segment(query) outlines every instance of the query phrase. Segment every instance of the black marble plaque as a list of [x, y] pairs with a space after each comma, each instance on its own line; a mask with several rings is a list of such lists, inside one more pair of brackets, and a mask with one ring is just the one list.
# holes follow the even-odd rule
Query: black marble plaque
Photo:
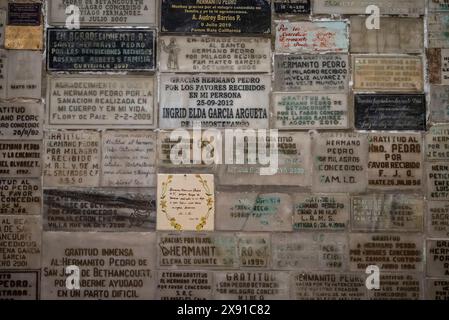
[[274, 3], [274, 9], [276, 13], [285, 14], [310, 14], [311, 12], [311, 0], [275, 0]]
[[161, 32], [168, 32], [204, 33], [209, 34], [269, 34], [271, 31], [271, 3], [267, 0], [246, 0], [224, 1], [178, 0], [162, 0], [161, 9]]
[[355, 127], [359, 130], [391, 130], [404, 131], [409, 130], [426, 131], [426, 110], [425, 95], [421, 94], [357, 94], [355, 97]]
[[155, 43], [156, 31], [145, 29], [82, 28], [77, 30], [71, 30], [59, 28], [50, 28], [47, 32], [47, 67], [49, 71], [155, 71]]
[[37, 26], [41, 25], [41, 3], [9, 3], [8, 8], [8, 25], [17, 26]]

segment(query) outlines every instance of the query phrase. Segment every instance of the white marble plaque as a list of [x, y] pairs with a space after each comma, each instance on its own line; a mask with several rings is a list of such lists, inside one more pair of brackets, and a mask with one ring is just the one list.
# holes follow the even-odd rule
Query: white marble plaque
[[369, 291], [370, 300], [380, 300], [384, 301], [389, 300], [398, 300], [402, 301], [407, 300], [420, 300], [423, 296], [423, 283], [421, 276], [418, 274], [412, 272], [410, 273], [381, 273], [380, 278], [380, 290], [373, 290]]
[[21, 140], [40, 140], [43, 136], [43, 130], [42, 130], [44, 118], [44, 105], [39, 103], [30, 103], [14, 102], [12, 103], [4, 103], [0, 104], [0, 140], [12, 140], [16, 139]]
[[41, 52], [37, 51], [13, 50], [8, 50], [8, 60], [7, 64], [8, 68], [7, 83], [7, 98], [26, 98], [41, 99], [42, 93], [41, 85], [42, 75], [42, 62], [43, 58]]
[[162, 300], [172, 300], [179, 301], [183, 300], [187, 301], [210, 300], [212, 295], [213, 281], [213, 273], [206, 271], [187, 271], [165, 270], [158, 271], [157, 288], [157, 299]]
[[427, 240], [427, 276], [434, 277], [449, 277], [449, 240], [445, 240]]
[[449, 86], [442, 86], [430, 85], [430, 102], [429, 106], [430, 110], [430, 118], [432, 122], [437, 123], [449, 123]]
[[266, 233], [242, 233], [238, 235], [238, 252], [239, 256], [240, 268], [265, 269], [269, 267], [271, 258], [271, 243], [270, 234]]
[[449, 125], [438, 125], [436, 126], [432, 126], [429, 131], [426, 135], [425, 141], [426, 147], [426, 159], [430, 161], [439, 160], [449, 160]]
[[41, 179], [39, 178], [28, 179], [12, 178], [8, 179], [6, 178], [0, 178], [0, 215], [41, 215], [42, 195]]
[[427, 193], [428, 200], [437, 201], [449, 201], [449, 162], [436, 162], [430, 163], [426, 163]]
[[427, 228], [429, 236], [435, 238], [449, 238], [449, 202], [439, 201], [427, 201]]
[[0, 141], [0, 177], [41, 177], [41, 167], [42, 163], [41, 159], [42, 151], [42, 143], [37, 141], [21, 142], [23, 141]]

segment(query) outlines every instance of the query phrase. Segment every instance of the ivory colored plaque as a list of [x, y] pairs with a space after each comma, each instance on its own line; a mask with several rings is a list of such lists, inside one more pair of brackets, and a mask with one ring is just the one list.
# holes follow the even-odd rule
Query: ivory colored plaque
[[158, 270], [157, 290], [156, 293], [158, 300], [174, 300], [178, 301], [183, 300], [189, 301], [204, 300], [210, 300], [212, 295], [213, 281], [213, 273], [206, 271], [187, 271], [165, 270]]
[[426, 159], [431, 161], [436, 160], [449, 160], [449, 125], [439, 125], [431, 127], [429, 132], [427, 132], [425, 140], [426, 152]]
[[271, 72], [271, 42], [269, 38], [241, 37], [224, 37], [174, 36], [162, 36], [159, 41], [160, 43], [160, 72], [221, 72], [240, 73]]
[[424, 49], [424, 23], [422, 18], [415, 18], [381, 17], [380, 29], [366, 29], [366, 17], [358, 16], [351, 16], [350, 20], [351, 26], [350, 30], [351, 48], [351, 53], [422, 53]]
[[41, 250], [42, 222], [40, 216], [13, 216], [8, 215], [4, 216], [0, 216], [0, 232], [1, 236], [0, 243], [0, 265], [2, 269], [16, 270], [19, 269], [24, 270], [37, 269], [41, 269]]
[[373, 133], [368, 135], [369, 145], [368, 176], [368, 188], [378, 190], [421, 190], [423, 185], [423, 164], [424, 148], [422, 134]]
[[293, 53], [300, 52], [305, 53], [328, 52], [348, 52], [349, 44], [347, 30], [349, 25], [344, 21], [315, 21], [311, 22], [307, 21], [296, 22], [292, 22], [285, 20], [280, 20], [276, 26], [276, 40], [275, 42], [276, 52], [287, 53]]
[[[43, 239], [44, 245], [42, 263], [42, 300], [150, 300], [155, 298], [156, 238], [155, 233], [81, 233], [44, 232]], [[66, 286], [66, 267], [76, 265], [80, 270], [80, 290], [69, 290]]]
[[285, 300], [289, 298], [289, 274], [286, 272], [275, 271], [277, 272], [261, 271], [248, 271], [244, 272], [240, 271], [221, 271], [214, 273], [215, 286], [214, 291], [214, 299], [219, 300]]
[[357, 55], [353, 55], [353, 72], [354, 90], [369, 91], [404, 91], [421, 92], [424, 88], [423, 67], [421, 57], [413, 56], [391, 56], [373, 55], [367, 56]]
[[449, 201], [427, 201], [427, 230], [430, 237], [435, 238], [449, 238]]
[[269, 267], [271, 259], [271, 241], [270, 234], [266, 233], [242, 233], [238, 235], [238, 252], [239, 256], [240, 268], [265, 269]]
[[427, 240], [427, 276], [432, 277], [449, 277], [449, 240], [445, 240]]
[[156, 134], [150, 131], [106, 131], [102, 136], [102, 186], [113, 187], [156, 187]]
[[14, 102], [10, 103], [0, 103], [0, 120], [1, 124], [0, 129], [0, 140], [41, 140], [43, 136], [43, 130], [42, 130], [44, 118], [44, 105], [40, 103]]
[[332, 271], [341, 271], [346, 269], [347, 265], [347, 254], [348, 246], [347, 235], [342, 233], [277, 233], [272, 235], [272, 254], [273, 256], [272, 267], [277, 270], [309, 270]]
[[44, 187], [51, 187], [70, 186], [77, 187], [97, 187], [100, 183], [100, 168], [101, 156], [100, 133], [95, 131], [47, 131], [44, 140], [44, 161], [45, 165], [44, 172]]
[[381, 15], [410, 15], [414, 16], [419, 15], [424, 15], [426, 4], [425, 0], [397, 0], [393, 2], [388, 0], [336, 0], [332, 1], [324, 0], [313, 0], [313, 10], [314, 14], [362, 14], [362, 15], [366, 14], [366, 8], [371, 5], [379, 7]]
[[17, 141], [0, 141], [0, 176], [9, 178], [12, 177], [24, 177], [29, 178], [41, 176], [42, 168], [42, 162], [41, 158], [42, 154], [42, 143], [39, 141], [31, 141], [27, 142]]
[[349, 195], [345, 194], [298, 194], [294, 196], [293, 223], [293, 229], [296, 231], [344, 231], [349, 229], [350, 203]]
[[354, 192], [363, 192], [367, 186], [368, 141], [366, 135], [357, 133], [332, 133], [313, 134], [312, 139], [313, 169], [313, 186], [312, 188], [314, 192]]
[[16, 178], [0, 178], [0, 215], [41, 215], [42, 195], [41, 178], [26, 179]]
[[233, 269], [238, 267], [237, 240], [234, 234], [228, 233], [158, 233], [158, 260], [160, 269], [169, 268], [208, 269], [212, 268], [219, 269]]
[[365, 272], [366, 268], [371, 265], [376, 265], [384, 272], [395, 272], [406, 271], [412, 273], [423, 272], [424, 251], [423, 246], [424, 242], [422, 236], [418, 234], [362, 234], [354, 233], [349, 235], [349, 245], [350, 271], [356, 271]]
[[422, 196], [403, 194], [371, 194], [373, 195], [352, 196], [352, 230], [372, 232], [385, 231], [423, 232], [424, 200]]
[[430, 85], [430, 102], [429, 106], [430, 110], [430, 118], [433, 123], [449, 123], [449, 86], [442, 86]]
[[449, 161], [444, 162], [427, 162], [426, 165], [427, 190], [427, 194], [428, 200], [439, 201], [449, 201]]
[[214, 231], [214, 226], [215, 204], [214, 179], [214, 175], [198, 174], [159, 174], [157, 192], [158, 192], [157, 201], [158, 214], [157, 221], [157, 230], [164, 231], [178, 230], [179, 231]]

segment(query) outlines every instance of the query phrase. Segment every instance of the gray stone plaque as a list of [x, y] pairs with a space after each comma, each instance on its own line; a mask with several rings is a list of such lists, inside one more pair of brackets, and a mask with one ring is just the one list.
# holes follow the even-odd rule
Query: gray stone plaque
[[38, 300], [40, 295], [40, 274], [39, 270], [25, 270], [21, 271], [15, 270], [0, 270], [0, 300]]
[[434, 162], [432, 163], [426, 163], [427, 193], [428, 200], [439, 201], [449, 201], [449, 162]]
[[8, 68], [7, 83], [7, 98], [26, 98], [41, 99], [42, 93], [41, 85], [42, 75], [42, 60], [43, 60], [41, 52], [36, 51], [14, 50], [8, 50], [8, 59], [7, 64]]
[[42, 143], [35, 141], [24, 142], [20, 141], [0, 141], [0, 177], [41, 177], [41, 163], [42, 165], [41, 157]]
[[409, 300], [420, 300], [423, 296], [423, 286], [421, 276], [415, 273], [380, 273], [380, 290], [370, 290], [369, 292], [370, 300], [402, 300], [400, 301]]
[[449, 48], [449, 39], [446, 29], [447, 31], [449, 15], [446, 11], [446, 13], [429, 13], [427, 20], [428, 48]]
[[178, 301], [183, 300], [189, 301], [200, 300], [210, 300], [212, 295], [213, 281], [213, 273], [205, 271], [187, 271], [165, 270], [158, 271], [157, 288], [157, 299], [162, 300], [174, 300]]
[[437, 160], [449, 160], [449, 125], [438, 125], [430, 128], [430, 131], [426, 135], [425, 141], [426, 145], [426, 159], [430, 161]]
[[44, 105], [37, 103], [19, 103], [15, 102], [13, 103], [4, 103], [0, 104], [0, 140], [12, 140], [16, 139], [21, 140], [38, 140], [42, 139], [43, 135], [42, 129], [44, 117]]
[[268, 268], [270, 263], [271, 257], [271, 243], [270, 234], [266, 233], [242, 233], [238, 235], [238, 252], [239, 256], [240, 268], [251, 268], [264, 269]]
[[42, 183], [40, 178], [27, 179], [13, 178], [8, 179], [0, 178], [0, 215], [41, 215], [42, 197]]
[[449, 202], [439, 201], [427, 201], [427, 229], [429, 236], [436, 238], [449, 238]]
[[426, 254], [427, 262], [427, 276], [434, 277], [449, 277], [449, 240], [427, 240], [427, 256]]
[[440, 122], [441, 123], [445, 123], [449, 122], [449, 86], [442, 86], [430, 85], [430, 102], [429, 106], [430, 110], [430, 118], [432, 122], [436, 123]]
[[448, 301], [449, 299], [449, 279], [427, 279], [426, 282], [426, 299], [431, 300], [444, 301]]

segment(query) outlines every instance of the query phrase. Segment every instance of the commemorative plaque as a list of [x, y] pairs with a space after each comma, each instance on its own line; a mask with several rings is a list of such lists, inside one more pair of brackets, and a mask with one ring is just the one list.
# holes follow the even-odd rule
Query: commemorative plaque
[[44, 230], [49, 231], [80, 232], [80, 231], [87, 232], [99, 231], [110, 232], [128, 232], [132, 231], [141, 232], [155, 230], [156, 224], [156, 195], [154, 189], [136, 189], [108, 188], [82, 189], [71, 188], [62, 190], [56, 189], [44, 189]]
[[[44, 248], [42, 259], [42, 299], [49, 300], [150, 300], [155, 297], [156, 237], [155, 233], [78, 233], [44, 232], [43, 239]], [[68, 266], [75, 266], [79, 268], [79, 280], [80, 290], [69, 290], [66, 285], [68, 278], [76, 273], [73, 269], [66, 272]]]
[[402, 131], [409, 130], [422, 131], [426, 131], [426, 103], [424, 94], [355, 94], [354, 99], [355, 127], [359, 130], [378, 130], [385, 131], [389, 130]]
[[349, 195], [343, 194], [297, 194], [294, 198], [293, 225], [293, 229], [296, 231], [345, 231], [349, 229], [350, 203]]
[[300, 93], [273, 93], [274, 123], [275, 127], [281, 129], [303, 130], [314, 129], [345, 129], [349, 127], [348, 112], [348, 97], [346, 94]]
[[41, 178], [36, 178], [30, 179], [12, 178], [8, 179], [0, 178], [0, 215], [41, 215], [42, 195]]
[[427, 230], [430, 237], [435, 238], [449, 238], [449, 202], [439, 201], [427, 201]]
[[427, 181], [427, 195], [429, 200], [440, 201], [449, 201], [449, 162], [447, 161], [445, 162], [440, 162], [426, 163]]
[[400, 301], [409, 300], [419, 300], [423, 295], [423, 286], [421, 277], [415, 273], [380, 273], [380, 290], [370, 290], [369, 292], [370, 300], [402, 300]]
[[416, 18], [381, 17], [381, 29], [366, 29], [366, 17], [358, 16], [353, 16], [350, 18], [351, 26], [351, 31], [350, 35], [351, 43], [351, 53], [422, 53], [424, 46], [424, 23], [422, 19]]
[[289, 298], [289, 274], [285, 272], [251, 271], [240, 272], [226, 271], [214, 272], [214, 284], [215, 282], [214, 298], [218, 300], [284, 300]]
[[342, 54], [329, 54], [319, 55], [305, 54], [301, 55], [295, 54], [289, 55], [275, 55], [274, 60], [275, 77], [274, 88], [276, 91], [299, 92], [307, 91], [345, 92], [349, 91], [349, 70], [348, 55]]
[[31, 270], [27, 271], [23, 270], [20, 271], [16, 270], [0, 270], [0, 300], [38, 300], [40, 295], [40, 272], [37, 270]]
[[21, 142], [23, 141], [0, 141], [0, 176], [4, 178], [15, 177], [21, 177], [32, 178], [41, 176], [41, 167], [42, 143], [37, 141]]
[[273, 0], [275, 13], [282, 14], [310, 14], [311, 12], [311, 0]]
[[100, 185], [100, 173], [101, 153], [100, 136], [99, 132], [93, 131], [47, 131], [44, 140], [45, 149], [44, 154], [45, 163], [44, 174], [44, 186], [49, 187], [72, 186], [76, 187], [80, 186], [85, 187], [95, 187]]
[[39, 216], [10, 216], [0, 216], [0, 268], [5, 269], [10, 269], [14, 270], [19, 269], [23, 270], [36, 269], [40, 269], [41, 265], [41, 238], [42, 234], [41, 219]]
[[367, 186], [368, 141], [366, 135], [357, 133], [336, 133], [330, 132], [320, 134], [316, 133], [312, 135], [313, 173], [313, 179], [312, 188], [314, 192], [363, 192]]
[[425, 141], [426, 145], [426, 159], [431, 161], [436, 160], [449, 160], [449, 125], [440, 125], [436, 126], [430, 127], [430, 131], [426, 135]]
[[22, 2], [14, 2], [12, 3], [8, 3], [8, 25], [15, 26], [37, 26], [41, 25], [41, 16], [42, 4], [38, 2], [20, 3]]
[[51, 127], [72, 128], [97, 128], [101, 127], [112, 128], [120, 127], [151, 128], [155, 127], [155, 113], [156, 81], [154, 77], [123, 76], [87, 76], [65, 75], [63, 76], [49, 76], [47, 96], [47, 125]]
[[436, 84], [449, 85], [449, 49], [433, 48], [429, 48], [431, 49], [427, 49], [427, 55], [429, 75], [429, 82], [432, 84]]
[[430, 102], [429, 106], [430, 110], [430, 118], [432, 122], [437, 123], [449, 122], [449, 86], [442, 86], [430, 85]]
[[142, 0], [120, 1], [110, 1], [103, 3], [93, 3], [88, 0], [52, 0], [48, 2], [49, 25], [65, 25], [67, 18], [66, 9], [71, 5], [75, 5], [79, 8], [80, 16], [79, 18], [81, 26], [127, 26], [156, 26], [157, 22], [157, 0]]
[[430, 12], [449, 11], [449, 6], [447, 0], [429, 0], [429, 2], [428, 7]]
[[290, 195], [286, 194], [259, 194], [255, 192], [250, 193], [238, 192], [219, 192], [217, 198], [217, 205], [216, 224], [218, 230], [235, 231], [248, 231], [261, 232], [265, 231], [270, 232], [292, 231], [291, 221], [292, 217], [292, 200]]
[[206, 234], [200, 233], [194, 233], [190, 234], [186, 233], [158, 233], [158, 252], [159, 266], [161, 269], [166, 268], [194, 268], [201, 269], [205, 268], [232, 269], [238, 267], [237, 240], [234, 234], [228, 233], [210, 233]]
[[41, 99], [42, 94], [41, 90], [42, 70], [42, 56], [41, 52], [20, 50], [9, 50], [7, 57], [7, 68], [8, 72], [7, 76], [6, 97], [10, 99], [15, 98], [24, 98]]
[[93, 29], [83, 28], [75, 30], [71, 30], [62, 28], [49, 28], [47, 31], [47, 69], [50, 71], [122, 71], [155, 71], [156, 67], [155, 61], [156, 31], [148, 29], [125, 29], [109, 28]]
[[0, 103], [0, 141], [5, 139], [10, 140], [18, 139], [23, 140], [38, 140], [42, 139], [43, 135], [42, 129], [44, 117], [43, 118], [44, 109], [44, 105], [39, 103], [30, 103], [15, 102], [11, 103]]
[[449, 279], [427, 279], [426, 282], [426, 299], [432, 300], [443, 301], [448, 301], [449, 299]]
[[447, 32], [449, 15], [446, 11], [446, 13], [429, 13], [427, 20], [428, 48], [449, 48], [449, 38]]
[[237, 0], [229, 1], [213, 0], [209, 1], [199, 0], [162, 0], [161, 9], [161, 32], [224, 34], [270, 34], [271, 30], [271, 0]]
[[414, 273], [423, 271], [423, 262], [424, 254], [422, 237], [418, 234], [350, 234], [349, 239], [350, 249], [349, 254], [351, 271], [358, 271], [365, 272], [366, 268], [371, 265], [376, 265], [384, 272], [393, 272], [406, 271]]
[[309, 270], [332, 271], [340, 271], [346, 269], [347, 265], [347, 257], [348, 243], [346, 234], [338, 233], [277, 233], [272, 235], [272, 242], [273, 268], [277, 270]]
[[422, 92], [424, 87], [423, 68], [421, 57], [415, 56], [393, 56], [373, 55], [369, 56], [361, 55], [353, 55], [353, 68], [354, 90], [375, 91], [407, 91]]
[[291, 295], [292, 299], [297, 300], [367, 300], [367, 291], [365, 285], [365, 278], [362, 274], [354, 273], [322, 272], [296, 272], [291, 274]]
[[352, 230], [359, 231], [375, 232], [382, 231], [390, 231], [423, 232], [424, 200], [422, 196], [409, 195], [405, 194], [372, 194], [374, 195], [352, 196], [352, 211], [351, 222]]
[[8, 23], [5, 29], [5, 48], [9, 49], [24, 50], [43, 50], [43, 34], [42, 11], [42, 4], [37, 2], [23, 3], [17, 2], [19, 3], [8, 3]]
[[275, 47], [277, 52], [286, 53], [294, 53], [298, 52], [305, 53], [330, 52], [348, 52], [349, 44], [347, 31], [348, 27], [347, 23], [343, 21], [312, 21], [314, 22], [305, 21], [297, 22], [279, 21], [276, 27], [276, 36]]
[[316, 14], [326, 14], [355, 15], [359, 14], [364, 15], [366, 14], [366, 8], [371, 5], [379, 7], [381, 15], [410, 15], [415, 16], [420, 15], [424, 15], [426, 4], [425, 0], [397, 0], [393, 2], [388, 0], [336, 0], [332, 1], [324, 0], [313, 0], [313, 12]]
[[204, 128], [242, 128], [263, 129], [268, 128], [269, 108], [269, 97], [271, 86], [271, 75], [185, 75], [161, 74], [161, 83], [159, 119], [159, 128], [164, 129], [190, 128], [197, 124]]
[[422, 134], [407, 134], [385, 133], [372, 133], [368, 135], [369, 147], [368, 170], [368, 188], [378, 190], [421, 190], [423, 186], [423, 159], [424, 155]]
[[200, 300], [210, 300], [212, 295], [213, 281], [213, 276], [212, 272], [200, 271], [187, 271], [163, 270], [158, 272], [157, 287], [157, 291], [156, 295], [158, 300], [174, 300], [178, 301], [183, 300], [189, 301]]
[[150, 131], [131, 131], [117, 130], [115, 131], [106, 131], [102, 136], [102, 180], [101, 185], [108, 187], [156, 187], [156, 134]]
[[250, 73], [263, 72], [267, 73], [271, 72], [271, 42], [269, 38], [241, 37], [224, 37], [176, 36], [163, 36], [159, 38], [160, 45], [160, 72], [209, 72]]
[[158, 174], [157, 191], [158, 200], [157, 207], [158, 211], [157, 226], [157, 231], [170, 231], [174, 230], [183, 231], [214, 231], [214, 226], [215, 206], [214, 175], [174, 174]]
[[434, 277], [449, 277], [449, 240], [427, 240], [427, 276]]
[[271, 258], [271, 245], [270, 234], [252, 233], [242, 233], [238, 235], [238, 252], [239, 256], [240, 268], [246, 268], [265, 269], [269, 266]]

